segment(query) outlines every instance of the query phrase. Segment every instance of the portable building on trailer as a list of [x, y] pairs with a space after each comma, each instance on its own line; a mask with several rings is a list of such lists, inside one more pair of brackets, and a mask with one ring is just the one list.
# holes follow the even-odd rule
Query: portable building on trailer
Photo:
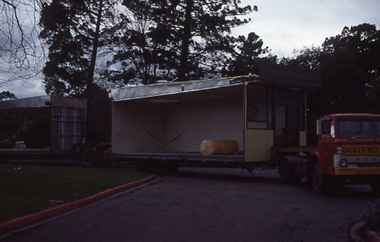
[[[137, 164], [141, 162], [160, 162], [208, 164], [224, 164], [248, 167], [270, 162], [272, 146], [306, 146], [306, 90], [319, 88], [319, 74], [302, 69], [270, 64], [261, 64], [259, 75], [252, 75], [205, 80], [155, 84], [142, 86], [120, 88], [112, 90], [112, 152], [115, 159], [131, 161]], [[232, 149], [231, 153], [217, 152], [209, 154], [202, 149], [200, 145], [214, 144], [219, 145], [228, 144], [237, 144], [237, 149]]]

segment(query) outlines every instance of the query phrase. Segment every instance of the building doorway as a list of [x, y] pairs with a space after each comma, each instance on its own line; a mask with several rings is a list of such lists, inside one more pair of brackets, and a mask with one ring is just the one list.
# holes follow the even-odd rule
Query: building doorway
[[301, 129], [301, 110], [300, 93], [296, 91], [282, 90], [274, 90], [274, 113], [273, 111], [274, 118], [274, 144], [277, 146], [299, 146], [299, 132]]

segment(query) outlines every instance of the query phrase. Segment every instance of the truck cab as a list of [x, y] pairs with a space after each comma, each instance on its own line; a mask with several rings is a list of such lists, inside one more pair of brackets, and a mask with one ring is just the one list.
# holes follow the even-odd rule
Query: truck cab
[[330, 182], [345, 182], [371, 184], [373, 192], [380, 193], [380, 115], [376, 114], [367, 114], [351, 113], [349, 114], [333, 114], [324, 116], [317, 124], [317, 130], [318, 140], [317, 147], [312, 165], [312, 184], [315, 191], [319, 192], [323, 191]]

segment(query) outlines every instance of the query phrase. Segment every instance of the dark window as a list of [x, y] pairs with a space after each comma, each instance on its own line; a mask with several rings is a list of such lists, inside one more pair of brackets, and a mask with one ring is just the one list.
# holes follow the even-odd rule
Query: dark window
[[268, 107], [267, 88], [262, 86], [255, 86], [252, 85], [248, 86], [247, 107], [247, 116], [248, 128], [264, 129], [268, 129]]
[[376, 118], [349, 118], [345, 119], [339, 119], [337, 123], [337, 137], [342, 138], [380, 138], [380, 119]]
[[324, 120], [322, 126], [322, 134], [330, 134], [332, 121], [330, 120]]

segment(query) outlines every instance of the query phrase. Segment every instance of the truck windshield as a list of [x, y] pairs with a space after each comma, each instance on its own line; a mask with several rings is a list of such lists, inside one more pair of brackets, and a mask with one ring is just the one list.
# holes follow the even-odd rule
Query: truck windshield
[[380, 138], [380, 118], [369, 118], [365, 117], [367, 118], [355, 118], [339, 119], [337, 122], [337, 137], [342, 138], [348, 138], [352, 139], [363, 138]]

